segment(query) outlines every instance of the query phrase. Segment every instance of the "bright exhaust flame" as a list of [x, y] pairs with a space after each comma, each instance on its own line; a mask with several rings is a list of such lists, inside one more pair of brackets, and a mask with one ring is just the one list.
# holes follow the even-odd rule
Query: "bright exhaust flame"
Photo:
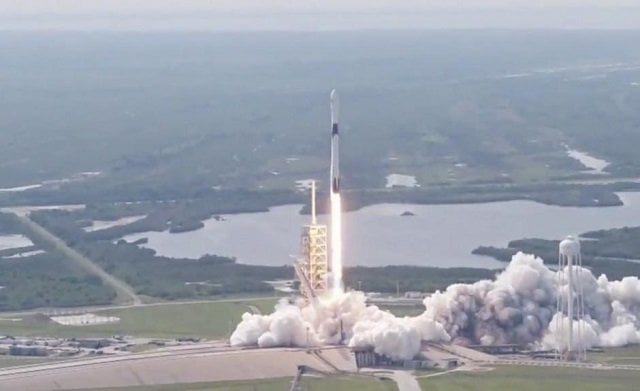
[[331, 211], [331, 286], [333, 294], [338, 294], [342, 292], [342, 234], [341, 214], [342, 212], [341, 203], [341, 198], [340, 193], [332, 192], [330, 197]]

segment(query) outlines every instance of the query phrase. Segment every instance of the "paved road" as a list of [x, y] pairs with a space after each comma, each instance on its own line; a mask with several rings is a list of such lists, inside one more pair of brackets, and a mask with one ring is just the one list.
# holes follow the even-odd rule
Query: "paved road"
[[493, 365], [503, 365], [526, 366], [551, 367], [564, 367], [571, 368], [594, 369], [609, 370], [616, 369], [640, 371], [640, 365], [614, 364], [608, 364], [589, 362], [571, 362], [552, 360], [497, 360], [486, 364]]
[[[242, 297], [219, 299], [200, 300], [178, 301], [150, 303], [117, 305], [91, 306], [63, 308], [42, 308], [22, 311], [0, 312], [0, 318], [16, 318], [43, 313], [48, 314], [72, 314], [110, 310], [124, 309], [136, 307], [146, 307], [174, 305], [193, 304], [220, 303], [236, 303], [262, 301], [268, 301], [277, 299], [271, 296], [263, 296], [261, 297]], [[253, 313], [259, 313], [259, 309], [256, 307], [257, 312]], [[253, 311], [255, 309], [249, 308]]]
[[398, 387], [399, 391], [421, 391], [421, 387], [415, 377], [411, 371], [395, 370], [392, 376], [393, 379], [396, 383]]
[[261, 311], [257, 306], [248, 304], [247, 306], [250, 310], [252, 314], [257, 315], [262, 315]]
[[37, 236], [48, 243], [61, 252], [71, 261], [75, 263], [78, 267], [92, 274], [99, 276], [104, 282], [115, 290], [118, 296], [119, 301], [125, 303], [131, 303], [134, 305], [139, 305], [143, 302], [137, 295], [132, 287], [108, 273], [95, 263], [67, 245], [63, 240], [55, 236], [43, 227], [32, 220], [27, 216], [16, 215], [19, 220], [25, 225]]
[[[416, 377], [421, 379], [434, 377], [446, 375], [451, 373], [454, 372], [460, 371], [459, 367], [455, 369], [447, 370], [445, 371], [432, 373], [427, 375], [418, 376]], [[464, 370], [468, 370], [470, 369], [466, 369]]]
[[372, 375], [381, 378], [393, 380], [397, 385], [399, 391], [421, 391], [420, 386], [413, 372], [414, 371], [400, 370], [382, 370], [379, 368], [361, 368], [357, 371], [362, 374]]
[[[151, 358], [170, 357], [179, 357], [206, 354], [204, 353], [219, 354], [241, 353], [246, 349], [230, 347], [224, 343], [219, 341], [217, 342], [210, 342], [193, 345], [183, 345], [165, 348], [150, 352], [123, 354], [104, 356], [82, 357], [58, 361], [33, 364], [4, 368], [0, 368], [0, 380], [5, 376], [27, 373], [35, 373], [55, 369], [82, 367], [108, 363], [132, 361], [142, 360]], [[285, 351], [285, 348], [272, 350]]]
[[338, 348], [330, 347], [323, 348], [323, 360], [301, 348], [244, 349], [227, 347], [221, 344], [208, 344], [195, 346], [170, 348], [159, 351], [122, 355], [94, 357], [84, 359], [0, 369], [0, 390], [4, 391], [25, 390], [80, 389], [125, 387], [147, 385], [174, 384], [271, 378], [282, 378], [294, 376], [300, 364], [317, 370], [322, 373], [355, 373], [357, 370], [354, 359], [348, 355], [349, 349], [345, 347]]

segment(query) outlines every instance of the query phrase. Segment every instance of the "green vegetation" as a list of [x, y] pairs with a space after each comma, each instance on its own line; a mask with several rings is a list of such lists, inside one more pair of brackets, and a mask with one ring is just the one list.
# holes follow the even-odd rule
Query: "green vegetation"
[[[621, 229], [603, 230], [584, 233], [580, 236], [591, 240], [582, 240], [581, 243], [583, 264], [591, 269], [595, 275], [605, 274], [611, 279], [620, 279], [626, 276], [635, 275], [640, 275], [640, 262], [637, 261], [640, 256], [640, 227], [626, 227]], [[501, 261], [508, 262], [515, 253], [520, 251], [541, 257], [547, 265], [557, 263], [559, 241], [555, 240], [533, 239], [521, 239], [508, 242], [508, 248], [480, 247], [474, 250], [474, 254], [491, 256]]]
[[422, 389], [426, 391], [483, 391], [487, 390], [496, 391], [510, 391], [514, 390], [527, 391], [563, 391], [577, 389], [587, 391], [631, 391], [636, 389], [640, 378], [640, 372], [634, 371], [581, 369], [550, 367], [524, 367], [506, 366], [487, 371], [459, 371], [448, 374], [418, 379]]
[[[29, 230], [21, 224], [19, 220], [13, 215], [0, 212], [0, 235], [21, 235], [29, 237]], [[0, 250], [0, 258], [13, 256], [13, 255], [25, 252], [30, 252], [38, 249], [38, 245], [25, 246], [27, 247], [12, 248]]]
[[[159, 386], [150, 386], [132, 387], [113, 389], [100, 389], [94, 391], [206, 391], [280, 391], [289, 389], [291, 385], [291, 378], [284, 379], [268, 379], [227, 382], [202, 383]], [[398, 389], [393, 382], [385, 380], [378, 380], [372, 377], [356, 376], [335, 376], [337, 377], [314, 378], [303, 378], [303, 385], [305, 390], [316, 391], [394, 391]]]
[[[423, 187], [436, 185], [532, 183], [581, 178], [583, 166], [567, 156], [563, 142], [613, 162], [610, 171], [619, 176], [638, 176], [640, 161], [633, 146], [638, 145], [638, 96], [629, 84], [638, 77], [637, 69], [606, 73], [606, 77], [585, 79], [589, 65], [637, 61], [638, 31], [576, 32], [429, 31], [387, 32], [266, 33], [155, 33], [149, 34], [7, 33], [0, 42], [2, 78], [13, 81], [2, 91], [5, 100], [0, 110], [6, 142], [0, 145], [0, 186], [9, 187], [60, 179], [37, 190], [0, 194], [0, 204], [71, 202], [100, 203], [118, 201], [195, 199], [214, 194], [219, 187], [231, 193], [235, 189], [293, 190], [295, 180], [311, 177], [323, 178], [327, 168], [326, 146], [327, 90], [333, 85], [341, 91], [345, 107], [343, 140], [350, 152], [343, 160], [345, 189], [382, 189], [388, 173], [414, 174]], [[77, 175], [84, 171], [102, 171], [101, 176]], [[176, 223], [176, 230], [194, 227]], [[529, 74], [525, 77], [505, 77], [517, 73]], [[620, 137], [610, 138], [611, 128]]]
[[[32, 213], [31, 218], [53, 234], [59, 237], [75, 251], [99, 265], [105, 271], [125, 282], [147, 301], [155, 300], [206, 299], [220, 296], [241, 294], [258, 295], [272, 294], [274, 289], [263, 281], [294, 278], [294, 272], [291, 266], [270, 267], [238, 264], [231, 258], [209, 255], [196, 259], [175, 259], [155, 255], [154, 251], [121, 241], [113, 241], [133, 229], [141, 229], [147, 220], [160, 221], [179, 213], [170, 207], [158, 212], [162, 217], [153, 217], [158, 207], [152, 208], [148, 205], [124, 205], [120, 211], [116, 206], [91, 207], [78, 211], [44, 211]], [[401, 291], [420, 291], [429, 292], [444, 288], [452, 283], [471, 282], [492, 277], [496, 272], [487, 269], [414, 267], [410, 266], [390, 266], [386, 267], [353, 267], [345, 269], [345, 286], [353, 288], [361, 287], [367, 291], [394, 293], [399, 286]], [[86, 233], [82, 228], [86, 221], [122, 217], [123, 212], [134, 214], [145, 213], [148, 218], [130, 225]], [[6, 309], [23, 309], [39, 307], [59, 306], [60, 300], [49, 304], [43, 295], [42, 300], [20, 301], [7, 305]], [[91, 301], [83, 302], [82, 295], [68, 305], [98, 304], [115, 300], [114, 294], [97, 276], [87, 276], [87, 283], [99, 284], [110, 292], [112, 296], [101, 302]], [[37, 266], [36, 259], [12, 265], [19, 271], [30, 265]], [[59, 261], [67, 268], [74, 266], [72, 262], [65, 263], [65, 256], [68, 252], [61, 254]], [[25, 288], [26, 293], [31, 294], [29, 289]]]
[[38, 314], [21, 316], [21, 321], [0, 321], [0, 334], [19, 336], [83, 337], [91, 337], [121, 335], [155, 338], [202, 338], [215, 339], [228, 337], [240, 320], [243, 313], [251, 311], [249, 305], [259, 306], [263, 308], [273, 308], [277, 299], [271, 298], [248, 300], [239, 299], [226, 302], [181, 303], [171, 303], [147, 306], [92, 312], [98, 315], [119, 317], [121, 321], [116, 323], [86, 326], [65, 326], [57, 324], [44, 315]]
[[0, 285], [6, 287], [0, 291], [0, 310], [4, 311], [31, 308], [46, 307], [67, 307], [85, 305], [110, 304], [115, 298], [115, 292], [109, 287], [104, 285], [99, 278], [82, 272], [70, 267], [65, 258], [58, 254], [52, 253], [44, 253], [21, 259], [17, 262], [1, 262], [0, 267]]
[[42, 240], [12, 215], [0, 213], [0, 232], [22, 234], [30, 238], [34, 243], [29, 249], [41, 249], [46, 252], [18, 259], [0, 259], [0, 286], [4, 287], [0, 292], [0, 311], [53, 306], [64, 307], [84, 305], [107, 304], [112, 302], [116, 295], [112, 289], [104, 284], [100, 278], [86, 272], [68, 261], [64, 253]]
[[[291, 33], [143, 34], [81, 33], [5, 34], [0, 41], [0, 79], [12, 80], [3, 90], [2, 135], [8, 141], [0, 144], [0, 188], [41, 183], [41, 188], [19, 192], [0, 192], [0, 205], [89, 204], [85, 212], [35, 214], [34, 219], [87, 258], [147, 298], [167, 300], [210, 297], [241, 292], [260, 294], [272, 291], [262, 280], [292, 278], [293, 268], [237, 265], [229, 257], [209, 256], [199, 260], [167, 259], [132, 245], [112, 242], [129, 233], [167, 230], [181, 232], [200, 228], [202, 221], [217, 214], [262, 211], [271, 206], [306, 202], [306, 195], [294, 189], [296, 179], [327, 177], [327, 89], [333, 85], [342, 92], [344, 107], [342, 142], [350, 152], [341, 159], [346, 205], [352, 209], [379, 202], [454, 203], [524, 199], [559, 205], [604, 206], [621, 204], [615, 191], [640, 189], [640, 184], [622, 180], [640, 175], [638, 119], [639, 94], [629, 84], [640, 76], [636, 69], [606, 71], [606, 77], [583, 79], [592, 64], [632, 63], [640, 57], [637, 31], [601, 32], [412, 32]], [[70, 263], [71, 255], [40, 242], [33, 246], [47, 253], [0, 266], [0, 310], [108, 303], [120, 298], [103, 282]], [[401, 290], [431, 291], [455, 282], [470, 282], [490, 276], [488, 271], [464, 270], [357, 268], [345, 271], [348, 286], [356, 287], [359, 280], [370, 291], [395, 292], [395, 280], [402, 281]], [[611, 162], [605, 182], [584, 173], [582, 164], [567, 156], [565, 143]], [[146, 218], [133, 224], [88, 234], [81, 230], [90, 220], [146, 214]], [[414, 175], [422, 187], [414, 189], [385, 189], [385, 176], [391, 173]], [[636, 266], [593, 259], [590, 266], [618, 277]], [[489, 251], [504, 259], [514, 249]]]
[[81, 254], [70, 247], [62, 240], [49, 232], [28, 217], [18, 216], [18, 218], [24, 226], [28, 227], [34, 237], [46, 244], [50, 247], [52, 251], [59, 252], [71, 266], [89, 275], [94, 278], [100, 279], [101, 284], [108, 285], [116, 294], [115, 301], [119, 303], [139, 303], [140, 300], [130, 286], [106, 272], [91, 260]]
[[424, 305], [377, 305], [382, 310], [388, 311], [396, 316], [400, 317], [409, 316], [413, 317], [424, 313], [425, 309]]
[[386, 292], [395, 293], [399, 286], [401, 292], [409, 291], [432, 292], [436, 290], [441, 290], [453, 283], [471, 283], [483, 279], [492, 278], [496, 272], [491, 270], [467, 268], [443, 268], [408, 266], [364, 267], [359, 266], [345, 269], [344, 274], [345, 286], [357, 288], [360, 282], [363, 290], [370, 292]]
[[371, 190], [354, 190], [345, 193], [344, 198], [349, 210], [353, 210], [369, 205], [383, 203], [447, 204], [492, 202], [518, 200], [529, 200], [551, 205], [566, 206], [589, 206], [593, 207], [616, 206], [622, 205], [622, 201], [614, 192], [623, 190], [631, 191], [640, 189], [640, 184], [623, 182], [607, 184], [593, 184], [589, 185], [579, 184], [546, 182], [538, 184], [475, 184], [432, 186], [427, 188], [415, 189]]
[[599, 362], [612, 365], [640, 365], [640, 345], [634, 345], [630, 346], [617, 348], [604, 348], [604, 352], [597, 352], [589, 353], [588, 358], [590, 361]]
[[263, 281], [294, 277], [293, 268], [288, 266], [276, 267], [253, 266], [236, 264], [234, 259], [211, 255], [204, 256], [197, 260], [189, 259], [178, 259], [156, 256], [154, 251], [123, 242], [113, 243], [111, 235], [121, 227], [87, 234], [80, 228], [74, 214], [70, 212], [55, 211], [57, 212], [40, 212], [33, 215], [33, 219], [59, 237], [83, 255], [97, 263], [107, 272], [124, 281], [135, 289], [138, 294], [169, 300], [192, 298], [209, 298], [216, 295], [244, 293], [263, 294], [272, 292], [272, 288]]
[[33, 357], [11, 356], [0, 356], [0, 368], [7, 368], [17, 366], [30, 365], [34, 364], [51, 363], [60, 361], [64, 359], [54, 358], [56, 359], [37, 357]]

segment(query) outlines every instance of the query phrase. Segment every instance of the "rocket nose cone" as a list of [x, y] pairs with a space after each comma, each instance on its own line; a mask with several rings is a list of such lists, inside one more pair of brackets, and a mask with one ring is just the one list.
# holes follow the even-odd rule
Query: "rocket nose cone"
[[338, 123], [339, 115], [339, 98], [336, 90], [334, 89], [333, 89], [330, 94], [330, 103], [332, 122], [334, 124]]

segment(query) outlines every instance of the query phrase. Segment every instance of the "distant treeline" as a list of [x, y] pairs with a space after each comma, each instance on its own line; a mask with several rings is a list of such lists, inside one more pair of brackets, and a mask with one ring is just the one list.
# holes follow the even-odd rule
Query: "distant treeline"
[[[640, 259], [640, 227], [627, 227], [619, 229], [593, 231], [582, 234], [581, 237], [589, 239], [581, 241], [583, 264], [591, 269], [595, 275], [606, 274], [609, 278], [616, 279], [631, 275], [640, 276], [640, 262], [636, 261]], [[480, 247], [474, 250], [473, 254], [490, 256], [501, 261], [508, 262], [515, 253], [519, 251], [536, 255], [542, 258], [546, 264], [557, 264], [559, 240], [531, 239], [521, 239], [508, 242], [508, 248]]]
[[[640, 189], [640, 184], [634, 183], [621, 183], [601, 185], [591, 185], [569, 184], [548, 182], [543, 184], [518, 185], [510, 184], [498, 184], [451, 186], [443, 186], [427, 189], [360, 190], [347, 191], [343, 195], [343, 205], [348, 210], [356, 210], [369, 205], [385, 203], [440, 204], [476, 203], [522, 200], [529, 200], [549, 205], [590, 207], [621, 206], [622, 202], [616, 193], [622, 191], [632, 191]], [[318, 207], [320, 213], [326, 212], [327, 205], [319, 202]], [[303, 213], [309, 213], [308, 205], [304, 206]]]
[[401, 293], [408, 291], [431, 292], [444, 289], [448, 286], [455, 283], [472, 283], [482, 279], [490, 279], [494, 277], [497, 271], [484, 269], [470, 268], [444, 268], [409, 266], [387, 266], [383, 267], [348, 267], [344, 272], [344, 280], [345, 286], [355, 289], [361, 286], [362, 290], [373, 292], [395, 293], [398, 288]]
[[[129, 215], [133, 212], [143, 214], [153, 212], [157, 215], [163, 209], [169, 209], [173, 225], [168, 228], [176, 232], [198, 228], [198, 222], [217, 214], [254, 212], [265, 211], [270, 207], [288, 204], [308, 204], [308, 195], [303, 192], [288, 190], [252, 190], [240, 189], [218, 190], [200, 187], [184, 188], [160, 185], [152, 189], [139, 185], [114, 190], [104, 189], [104, 184], [88, 182], [69, 185], [59, 190], [36, 190], [12, 193], [0, 193], [0, 206], [29, 205], [86, 204], [91, 209], [90, 214], [104, 219]], [[640, 190], [640, 183], [628, 182], [597, 184], [562, 183], [554, 181], [524, 184], [514, 183], [508, 180], [480, 181], [461, 184], [445, 183], [427, 188], [405, 189], [347, 189], [344, 194], [346, 208], [353, 210], [369, 205], [383, 203], [447, 204], [464, 203], [475, 203], [517, 200], [529, 200], [551, 205], [566, 206], [618, 206], [622, 204], [615, 192]], [[326, 203], [318, 202], [318, 209], [322, 214], [327, 207]], [[146, 221], [145, 225], [154, 224]]]

